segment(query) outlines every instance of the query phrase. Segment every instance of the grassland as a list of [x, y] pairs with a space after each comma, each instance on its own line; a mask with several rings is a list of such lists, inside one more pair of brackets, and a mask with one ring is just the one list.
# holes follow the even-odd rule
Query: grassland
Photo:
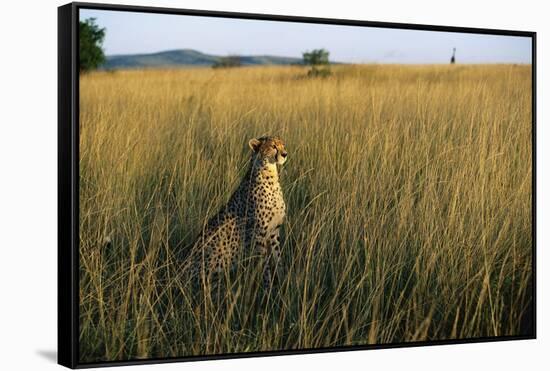
[[[80, 167], [80, 357], [83, 362], [370, 344], [528, 334], [532, 331], [531, 144], [531, 66], [487, 66], [337, 66], [328, 79], [308, 79], [301, 67], [261, 67], [226, 70], [197, 69], [97, 72], [81, 76]], [[223, 303], [214, 303], [179, 274], [189, 248], [206, 221], [225, 202], [238, 183], [249, 159], [248, 139], [267, 133], [279, 135], [286, 141], [289, 159], [280, 172], [289, 215], [284, 225], [283, 278], [267, 301], [260, 290], [261, 276], [255, 269], [237, 271]]]

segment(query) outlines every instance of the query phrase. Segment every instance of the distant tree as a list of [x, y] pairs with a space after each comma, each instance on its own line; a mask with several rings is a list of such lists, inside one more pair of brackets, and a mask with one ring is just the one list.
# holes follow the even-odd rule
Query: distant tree
[[79, 56], [80, 70], [84, 72], [96, 69], [105, 62], [105, 56], [102, 48], [102, 44], [105, 36], [105, 28], [100, 28], [95, 22], [95, 18], [90, 18], [79, 22]]
[[213, 65], [212, 67], [215, 68], [226, 68], [239, 67], [242, 65], [240, 56], [231, 55], [230, 56], [224, 57], [219, 58]]
[[317, 76], [322, 76], [322, 77], [330, 75], [330, 71], [329, 52], [324, 49], [315, 49], [311, 51], [307, 51], [303, 53], [303, 63], [311, 67], [308, 72], [308, 76], [316, 77]]

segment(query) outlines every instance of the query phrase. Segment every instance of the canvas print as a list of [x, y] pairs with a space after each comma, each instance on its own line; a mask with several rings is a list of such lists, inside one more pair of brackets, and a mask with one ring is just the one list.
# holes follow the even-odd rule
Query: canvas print
[[79, 253], [78, 354], [81, 363], [299, 350], [342, 349], [357, 346], [517, 337], [533, 335], [532, 142], [532, 38], [520, 36], [198, 16], [81, 8], [79, 15]]

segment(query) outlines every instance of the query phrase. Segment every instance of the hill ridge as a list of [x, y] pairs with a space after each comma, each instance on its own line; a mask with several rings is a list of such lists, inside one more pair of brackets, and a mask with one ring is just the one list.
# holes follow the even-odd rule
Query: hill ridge
[[[106, 61], [102, 67], [104, 69], [146, 68], [163, 67], [192, 66], [212, 66], [225, 56], [204, 53], [198, 50], [185, 48], [186, 49], [174, 49], [155, 52], [151, 53], [117, 54], [106, 56]], [[242, 65], [246, 66], [259, 65], [281, 65], [302, 64], [302, 58], [271, 55], [238, 55]]]

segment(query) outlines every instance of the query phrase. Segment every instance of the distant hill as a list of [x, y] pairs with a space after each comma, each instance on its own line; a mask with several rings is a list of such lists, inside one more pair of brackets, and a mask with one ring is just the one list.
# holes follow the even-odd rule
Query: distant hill
[[[106, 61], [102, 67], [104, 69], [152, 68], [156, 67], [199, 66], [211, 66], [222, 58], [223, 56], [212, 55], [203, 53], [190, 49], [179, 49], [147, 54], [138, 54], [116, 55], [107, 56]], [[263, 55], [257, 56], [239, 56], [242, 65], [248, 66], [259, 65], [280, 65], [301, 64], [302, 58], [298, 58]]]

